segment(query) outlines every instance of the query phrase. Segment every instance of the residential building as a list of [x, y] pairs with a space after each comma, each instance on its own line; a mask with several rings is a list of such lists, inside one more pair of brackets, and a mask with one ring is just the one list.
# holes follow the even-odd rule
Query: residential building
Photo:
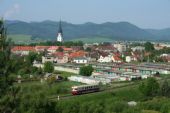
[[155, 44], [154, 47], [155, 50], [160, 50], [164, 48], [166, 46], [163, 46], [159, 44]]
[[143, 51], [145, 50], [145, 47], [141, 46], [138, 46], [130, 48], [133, 50], [131, 51], [140, 51], [138, 52]]
[[20, 55], [27, 55], [31, 52], [35, 52], [35, 47], [31, 46], [14, 46], [11, 50], [12, 53]]
[[61, 52], [57, 52], [52, 54], [54, 57], [54, 62], [57, 63], [61, 63], [59, 64], [64, 63], [68, 63], [69, 59], [69, 54], [67, 53]]
[[50, 46], [47, 51], [51, 53], [55, 53], [59, 47], [57, 46]]
[[134, 61], [138, 61], [138, 59], [136, 57], [132, 56], [126, 56], [125, 61], [129, 63], [130, 62]]
[[113, 62], [112, 61], [112, 55], [100, 55], [100, 58], [99, 56], [98, 62], [103, 63]]
[[49, 50], [47, 49], [51, 47], [49, 46], [35, 46], [36, 53], [37, 52], [42, 52], [46, 50]]
[[54, 60], [54, 57], [50, 55], [46, 55], [48, 56], [42, 56], [42, 63], [48, 62], [52, 62], [53, 64]]
[[118, 56], [112, 56], [112, 61], [116, 63], [120, 63], [124, 61]]
[[126, 44], [122, 44], [118, 43], [119, 44], [114, 44], [114, 46], [120, 53], [121, 51], [121, 53], [126, 51]]
[[78, 58], [74, 58], [73, 61], [75, 63], [80, 64], [84, 64], [88, 63], [88, 59], [84, 57], [76, 57]]
[[85, 57], [86, 56], [86, 52], [82, 51], [76, 51], [78, 52], [74, 52], [70, 53], [69, 58], [72, 59], [79, 57]]

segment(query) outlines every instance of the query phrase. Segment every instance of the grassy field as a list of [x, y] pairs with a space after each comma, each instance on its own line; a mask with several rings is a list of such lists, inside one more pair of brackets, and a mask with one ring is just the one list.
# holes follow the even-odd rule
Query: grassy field
[[109, 38], [103, 37], [90, 37], [86, 38], [79, 38], [71, 40], [72, 41], [83, 41], [85, 43], [95, 43], [98, 42], [96, 43], [107, 42], [113, 42], [114, 40]]
[[[114, 89], [109, 90], [101, 92], [95, 93], [86, 94], [77, 96], [72, 96], [58, 101], [56, 97], [59, 96], [64, 96], [70, 94], [71, 96], [71, 86], [76, 85], [81, 85], [81, 83], [66, 81], [57, 82], [52, 84], [48, 84], [47, 82], [41, 83], [39, 81], [35, 82], [30, 82], [14, 85], [21, 87], [20, 92], [23, 96], [27, 95], [44, 94], [50, 101], [54, 102], [57, 109], [56, 112], [63, 113], [169, 113], [170, 109], [169, 104], [170, 106], [170, 98], [163, 97], [159, 96], [153, 97], [147, 97], [142, 94], [139, 90], [139, 86], [138, 82], [134, 82], [135, 84], [130, 86]], [[132, 101], [138, 102], [136, 106], [128, 106], [127, 102]], [[70, 75], [65, 73], [65, 77], [66, 76]], [[111, 85], [117, 84], [119, 83], [114, 83]], [[121, 83], [123, 84], [127, 83], [125, 82], [126, 83]]]
[[40, 42], [44, 41], [40, 39], [34, 40], [31, 39], [31, 35], [8, 35], [8, 39], [12, 39], [13, 42], [17, 44], [27, 44]]
[[12, 39], [12, 41], [14, 41], [16, 43], [30, 43], [31, 41], [31, 35], [8, 35], [8, 38]]
[[75, 85], [81, 85], [81, 83], [74, 82], [68, 81], [64, 81], [56, 82], [52, 84], [48, 84], [45, 80], [42, 84], [40, 81], [35, 81], [33, 82], [24, 82], [20, 84], [17, 84], [16, 82], [15, 86], [17, 86], [21, 88], [20, 93], [26, 94], [33, 93], [33, 94], [36, 93], [42, 93], [46, 95], [48, 97], [57, 96], [55, 95], [59, 95], [72, 94], [70, 93], [71, 91], [71, 87]]
[[[28, 44], [37, 42], [44, 41], [39, 39], [40, 40], [31, 40], [31, 35], [8, 35], [8, 38], [13, 39], [11, 40], [18, 44]], [[86, 38], [77, 38], [69, 41], [83, 41], [85, 43], [95, 43], [98, 42], [96, 43], [107, 42], [112, 42], [115, 40], [105, 37], [90, 37]]]
[[[69, 77], [73, 75], [76, 75], [75, 73], [66, 72], [62, 71], [58, 71], [54, 72], [54, 73], [58, 74], [63, 77]], [[77, 76], [78, 76], [79, 75], [77, 75]]]

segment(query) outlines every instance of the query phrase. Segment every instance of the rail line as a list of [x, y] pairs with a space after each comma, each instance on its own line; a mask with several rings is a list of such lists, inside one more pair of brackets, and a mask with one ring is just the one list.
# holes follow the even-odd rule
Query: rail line
[[[97, 92], [93, 92], [79, 95], [75, 95], [69, 94], [59, 96], [59, 95], [53, 97], [49, 97], [50, 100], [56, 99], [61, 100], [70, 99], [71, 98], [83, 96], [93, 94], [98, 94], [103, 92], [107, 92], [114, 91], [118, 89], [119, 89], [131, 86], [135, 86], [141, 83], [143, 81], [135, 81], [137, 82], [128, 83], [130, 84], [122, 85], [118, 86], [105, 89], [103, 89]], [[163, 78], [162, 78], [157, 81], [160, 82], [164, 80]], [[168, 78], [165, 80], [170, 80], [170, 78]]]
[[[115, 86], [117, 87], [107, 88], [107, 89], [102, 89], [103, 90], [97, 91], [97, 92], [91, 92], [91, 93], [81, 94], [81, 95], [72, 95], [73, 94], [61, 95], [60, 97], [59, 95], [53, 97], [49, 97], [50, 100], [53, 100], [53, 99], [64, 100], [65, 99], [73, 98], [73, 97], [80, 97], [80, 96], [89, 95], [89, 94], [98, 94], [103, 92], [110, 92], [110, 91], [113, 91], [117, 89], [124, 88], [124, 87], [134, 86], [140, 83], [130, 83], [130, 84], [126, 84], [126, 85]], [[58, 97], [59, 96], [59, 97]]]

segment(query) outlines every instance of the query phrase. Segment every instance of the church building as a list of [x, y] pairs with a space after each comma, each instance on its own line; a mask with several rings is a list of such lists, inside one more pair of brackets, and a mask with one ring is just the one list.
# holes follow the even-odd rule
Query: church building
[[57, 41], [59, 42], [63, 42], [64, 41], [63, 38], [63, 33], [61, 24], [61, 20], [59, 23], [59, 27], [57, 35]]

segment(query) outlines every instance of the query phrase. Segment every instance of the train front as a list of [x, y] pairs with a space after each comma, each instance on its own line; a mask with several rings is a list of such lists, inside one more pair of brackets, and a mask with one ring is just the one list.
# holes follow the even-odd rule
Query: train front
[[78, 94], [78, 90], [77, 86], [73, 86], [72, 89], [71, 93], [74, 95], [77, 95]]

